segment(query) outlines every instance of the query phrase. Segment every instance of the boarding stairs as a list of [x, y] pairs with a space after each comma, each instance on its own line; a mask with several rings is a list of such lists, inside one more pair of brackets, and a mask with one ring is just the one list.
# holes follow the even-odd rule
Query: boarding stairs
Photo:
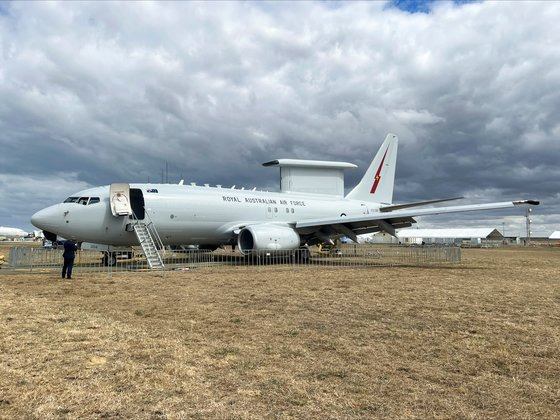
[[137, 219], [133, 213], [133, 228], [142, 249], [147, 260], [148, 264], [151, 269], [159, 269], [163, 270], [165, 267], [161, 255], [159, 251], [164, 249], [162, 242], [152, 222], [147, 224]]

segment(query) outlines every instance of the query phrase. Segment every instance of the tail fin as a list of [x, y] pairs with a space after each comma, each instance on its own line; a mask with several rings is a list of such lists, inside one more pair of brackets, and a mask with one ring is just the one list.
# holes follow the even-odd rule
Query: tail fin
[[389, 133], [374, 158], [361, 181], [354, 189], [347, 194], [346, 198], [388, 204], [392, 203], [397, 154], [398, 138], [396, 135]]

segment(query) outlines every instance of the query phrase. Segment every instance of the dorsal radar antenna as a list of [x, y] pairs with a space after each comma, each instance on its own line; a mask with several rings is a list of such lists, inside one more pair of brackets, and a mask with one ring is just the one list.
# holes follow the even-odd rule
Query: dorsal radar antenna
[[340, 197], [344, 197], [344, 170], [357, 167], [356, 165], [346, 162], [322, 161], [294, 159], [276, 159], [262, 164], [266, 167], [276, 167], [280, 168], [280, 192], [285, 193], [290, 193], [297, 192], [301, 193], [322, 194]]

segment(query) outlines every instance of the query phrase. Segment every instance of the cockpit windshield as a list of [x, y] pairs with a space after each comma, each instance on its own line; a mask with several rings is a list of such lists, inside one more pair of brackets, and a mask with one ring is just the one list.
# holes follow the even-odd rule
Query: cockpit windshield
[[63, 202], [66, 203], [75, 203], [83, 205], [89, 205], [101, 202], [99, 197], [69, 197]]

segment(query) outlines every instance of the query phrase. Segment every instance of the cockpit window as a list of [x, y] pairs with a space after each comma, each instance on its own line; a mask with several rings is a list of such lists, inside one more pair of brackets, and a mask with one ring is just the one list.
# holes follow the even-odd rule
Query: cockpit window
[[63, 202], [66, 203], [75, 203], [85, 205], [89, 205], [101, 202], [99, 197], [69, 197]]

